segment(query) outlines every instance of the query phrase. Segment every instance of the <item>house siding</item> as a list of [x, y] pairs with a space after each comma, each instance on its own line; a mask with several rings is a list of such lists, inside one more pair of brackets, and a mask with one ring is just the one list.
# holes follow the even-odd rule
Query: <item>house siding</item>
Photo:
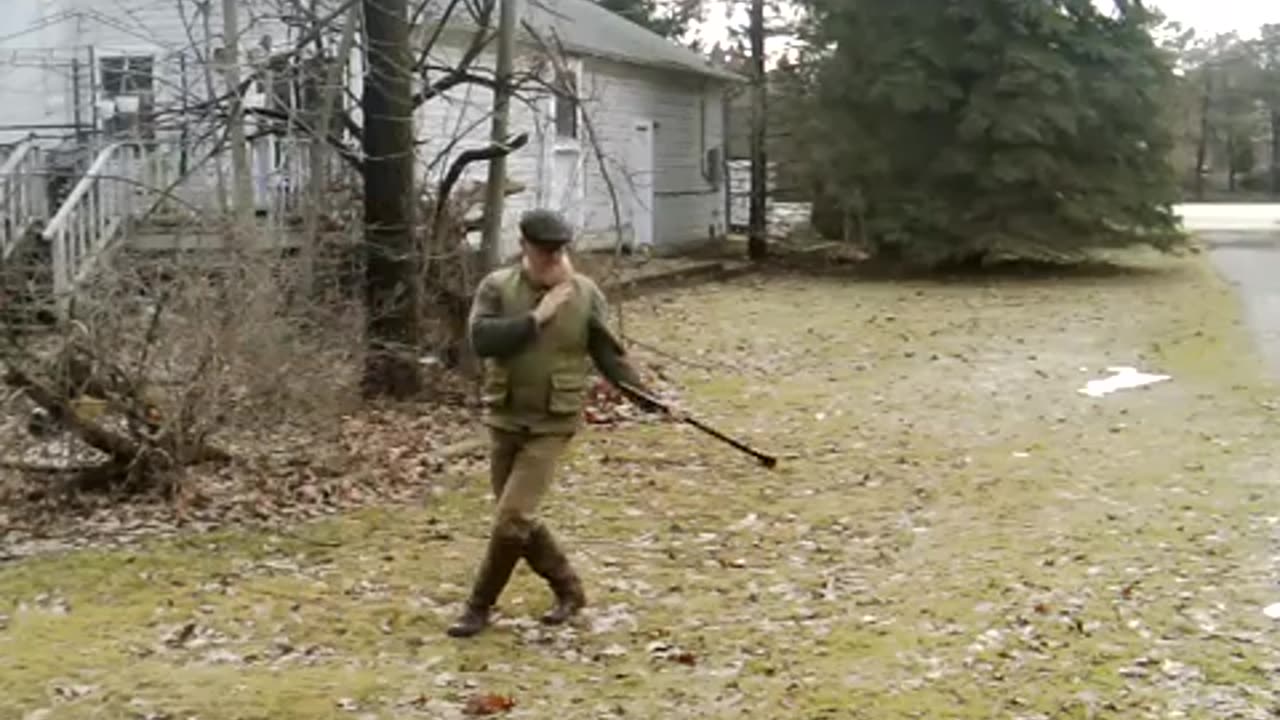
[[[183, 52], [195, 45], [203, 48], [206, 38], [204, 20], [194, 0], [68, 0], [73, 3], [79, 17], [80, 28], [77, 43], [84, 46], [91, 45], [113, 50], [145, 49], [171, 54]], [[247, 52], [269, 37], [273, 51], [286, 46], [288, 30], [279, 19], [280, 8], [269, 0], [238, 0], [241, 51]], [[215, 47], [223, 43], [223, 24], [220, 4], [212, 1], [209, 5], [208, 26], [210, 41]]]
[[[209, 3], [208, 25], [194, 2], [187, 0], [76, 0], [79, 11], [75, 44], [86, 51], [91, 47], [95, 58], [118, 54], [151, 54], [154, 58], [156, 105], [179, 105], [184, 97], [192, 104], [209, 98], [204, 69], [199, 64], [211, 50], [224, 45], [223, 22], [219, 3]], [[240, 62], [246, 66], [265, 54], [264, 46], [277, 52], [290, 46], [292, 33], [278, 18], [279, 8], [272, 8], [269, 0], [239, 0]], [[223, 84], [221, 74], [214, 72], [215, 92], [222, 92]]]
[[0, 16], [0, 107], [0, 142], [12, 142], [36, 132], [47, 134], [55, 129], [40, 130], [32, 126], [65, 124], [70, 122], [70, 76], [73, 68], [75, 27], [64, 3], [44, 0], [6, 0]]
[[635, 123], [641, 120], [655, 121], [654, 242], [660, 248], [673, 248], [706, 239], [709, 232], [722, 232], [724, 227], [725, 188], [723, 181], [716, 182], [704, 175], [704, 163], [709, 149], [722, 147], [723, 137], [721, 102], [723, 83], [688, 74], [672, 72], [590, 57], [585, 63], [584, 101], [603, 162], [589, 162], [586, 180], [588, 191], [586, 231], [596, 245], [611, 245], [617, 233], [611, 197], [601, 170], [602, 163], [623, 202], [619, 212], [623, 219], [623, 236], [627, 238], [632, 212], [626, 201], [627, 182], [631, 172], [628, 156]]
[[[655, 121], [654, 242], [661, 247], [675, 247], [724, 229], [725, 182], [714, 183], [704, 175], [707, 150], [722, 146], [721, 82], [691, 74], [590, 57], [572, 60], [584, 99], [577, 139], [556, 136], [553, 98], [544, 92], [529, 92], [511, 104], [510, 134], [529, 133], [529, 143], [508, 157], [508, 176], [526, 188], [506, 199], [500, 252], [509, 256], [518, 250], [518, 215], [534, 206], [554, 207], [567, 213], [582, 230], [580, 248], [612, 247], [620, 232], [625, 239], [630, 231], [633, 210], [626, 184], [631, 171], [628, 158], [637, 120]], [[118, 53], [147, 53], [156, 56], [156, 106], [200, 101], [207, 96], [203, 69], [189, 60], [183, 69], [179, 56], [205, 46], [204, 22], [190, 1], [180, 13], [177, 2], [149, 0], [62, 0], [59, 7], [47, 0], [18, 0], [21, 11], [5, 16], [0, 27], [15, 32], [38, 26], [41, 19], [58, 13], [63, 19], [25, 35], [29, 47], [89, 66], [89, 47], [95, 58]], [[436, 185], [460, 152], [489, 145], [491, 91], [476, 84], [463, 84], [423, 104], [415, 113], [418, 179]], [[23, 116], [70, 124], [76, 104], [70, 74], [37, 69], [41, 85], [20, 74], [19, 68], [0, 65], [0, 78], [9, 85], [39, 86], [46, 104]], [[291, 33], [270, 15], [268, 0], [242, 0], [242, 61], [250, 62], [266, 37], [276, 52], [291, 43]], [[432, 57], [433, 65], [448, 66], [456, 62], [469, 33], [446, 33]], [[100, 119], [86, 69], [78, 103], [85, 123]], [[214, 2], [208, 22], [213, 47], [221, 45], [222, 22]], [[461, 182], [486, 180], [488, 164], [480, 161], [468, 166]], [[526, 45], [516, 54], [518, 71], [538, 54]], [[352, 92], [360, 94], [359, 66], [352, 68]], [[495, 56], [486, 52], [476, 65], [493, 68]], [[2, 114], [13, 102], [0, 101], [0, 124], [14, 116]], [[212, 183], [212, 167], [206, 167], [204, 183]], [[615, 222], [614, 197], [622, 223]]]
[[[567, 213], [581, 229], [579, 249], [611, 248], [620, 236], [630, 240], [633, 207], [629, 192], [631, 142], [636, 120], [656, 121], [654, 174], [654, 242], [661, 249], [675, 249], [724, 231], [725, 184], [703, 176], [705, 151], [722, 146], [721, 84], [687, 74], [655, 70], [613, 61], [585, 58], [570, 62], [579, 72], [582, 112], [576, 141], [556, 136], [551, 96], [532, 92], [511, 104], [510, 133], [529, 132], [529, 145], [508, 157], [508, 176], [528, 189], [506, 199], [501, 252], [508, 255], [517, 249], [516, 223], [521, 212], [536, 205], [553, 207]], [[438, 182], [448, 168], [448, 160], [440, 160], [443, 151], [450, 159], [466, 148], [487, 146], [492, 95], [486, 87], [461, 86], [421, 106], [415, 119], [422, 144], [418, 151], [419, 175]], [[484, 181], [488, 165], [477, 163], [469, 167], [464, 179]], [[453, 47], [436, 51], [439, 64], [451, 64], [462, 50]], [[556, 169], [572, 168], [572, 177], [555, 182], [552, 177]], [[480, 67], [493, 67], [493, 54], [484, 54], [475, 61]]]
[[[155, 101], [158, 106], [178, 106], [185, 96], [188, 102], [195, 103], [208, 97], [203, 71], [196, 65], [193, 47], [203, 56], [206, 42], [214, 48], [222, 44], [222, 20], [217, 3], [211, 5], [208, 40], [194, 2], [159, 2], [153, 0], [6, 0], [5, 13], [0, 14], [0, 77], [0, 132], [5, 142], [28, 132], [22, 129], [4, 130], [19, 125], [69, 125], [78, 120], [88, 126], [112, 110], [98, 104], [94, 91], [100, 76], [95, 65], [104, 56], [127, 54], [151, 55], [154, 59]], [[288, 29], [270, 12], [268, 0], [247, 0], [241, 3], [242, 62], [247, 62], [268, 37], [272, 48], [278, 50], [289, 43]], [[61, 129], [50, 127], [41, 134], [54, 135]], [[214, 82], [221, 89], [220, 76]]]
[[[463, 151], [489, 146], [490, 140], [493, 94], [488, 88], [474, 84], [463, 84], [424, 102], [415, 112], [415, 130], [420, 142], [416, 153], [417, 177], [436, 188], [453, 162]], [[545, 94], [529, 90], [511, 103], [507, 128], [511, 136], [527, 133], [529, 139], [526, 145], [507, 156], [507, 176], [512, 182], [524, 185], [524, 191], [505, 197], [499, 252], [505, 257], [518, 253], [518, 219], [524, 211], [540, 205], [550, 205], [571, 213], [573, 209], [571, 202], [556, 203], [550, 198], [551, 164], [555, 159], [547, 152], [554, 144], [550, 97]], [[481, 161], [469, 164], [454, 189], [459, 190], [471, 183], [485, 183], [488, 176], [488, 163]], [[433, 49], [432, 64], [454, 66], [464, 50], [459, 44]], [[492, 52], [476, 57], [475, 66], [493, 68], [497, 61]], [[477, 206], [471, 216], [480, 214]], [[478, 232], [471, 240], [478, 242]]]

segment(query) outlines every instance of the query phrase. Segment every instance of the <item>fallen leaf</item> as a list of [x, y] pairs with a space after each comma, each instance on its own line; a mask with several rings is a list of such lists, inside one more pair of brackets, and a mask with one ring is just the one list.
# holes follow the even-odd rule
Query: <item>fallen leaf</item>
[[627, 654], [626, 648], [621, 645], [615, 643], [606, 647], [600, 651], [600, 655], [608, 657], [620, 657]]
[[515, 706], [515, 702], [511, 697], [494, 694], [483, 694], [470, 697], [464, 708], [464, 712], [469, 715], [492, 715], [511, 710]]
[[56, 695], [67, 700], [75, 700], [93, 693], [98, 689], [94, 685], [72, 684], [71, 685], [59, 686], [54, 689]]
[[189, 621], [182, 626], [176, 629], [164, 639], [164, 643], [172, 647], [179, 647], [185, 644], [194, 634], [197, 626], [194, 621]]

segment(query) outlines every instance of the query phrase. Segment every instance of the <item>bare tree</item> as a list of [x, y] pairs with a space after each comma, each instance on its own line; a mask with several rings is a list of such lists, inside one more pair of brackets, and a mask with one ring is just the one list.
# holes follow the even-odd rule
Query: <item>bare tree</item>
[[[155, 112], [156, 127], [183, 141], [137, 142], [139, 160], [168, 170], [160, 176], [102, 176], [88, 194], [127, 192], [140, 198], [131, 226], [155, 222], [160, 211], [175, 213], [165, 226], [176, 242], [199, 244], [215, 226], [267, 237], [302, 226], [305, 255], [323, 235], [339, 242], [343, 261], [317, 257], [300, 264], [288, 253], [239, 253], [210, 265], [177, 257], [140, 263], [102, 263], [75, 287], [67, 315], [33, 342], [25, 324], [0, 318], [0, 355], [7, 383], [32, 413], [30, 428], [37, 444], [57, 437], [85, 451], [81, 486], [176, 489], [186, 467], [210, 461], [239, 462], [239, 438], [283, 422], [333, 426], [324, 419], [356, 397], [409, 397], [424, 387], [420, 357], [432, 353], [468, 370], [464, 326], [475, 279], [483, 267], [467, 236], [483, 227], [487, 183], [467, 172], [477, 164], [520, 151], [530, 142], [525, 128], [508, 138], [484, 137], [487, 109], [455, 127], [431, 126], [423, 137], [413, 133], [413, 114], [429, 103], [466, 105], [466, 88], [495, 89], [496, 74], [477, 61], [492, 41], [495, 0], [449, 0], [429, 24], [420, 22], [425, 6], [410, 9], [403, 0], [348, 0], [319, 9], [307, 0], [280, 0], [279, 14], [301, 21], [292, 42], [264, 59], [251, 53], [235, 83], [215, 69], [208, 12], [183, 13], [192, 47], [182, 66], [204, 82], [177, 81], [186, 95]], [[236, 209], [206, 201], [213, 174], [221, 181], [238, 113], [254, 122], [243, 142], [307, 140], [311, 173], [290, 202], [304, 204], [297, 216], [277, 218], [270, 234], [226, 222]], [[510, 74], [511, 103], [539, 109], [564, 66], [563, 47], [546, 40]], [[586, 126], [622, 232], [615, 183], [589, 117]], [[473, 28], [470, 40], [441, 54], [436, 46], [451, 19]], [[365, 42], [362, 96], [347, 83], [352, 46]], [[342, 295], [296, 293], [316, 279], [341, 290], [344, 276], [355, 281]], [[344, 169], [329, 180], [322, 148]], [[266, 89], [265, 103], [246, 102], [252, 87]], [[309, 101], [307, 92], [279, 89], [288, 85], [320, 87]], [[509, 196], [525, 189], [506, 177], [502, 191]], [[411, 47], [411, 25], [420, 28], [420, 44]]]
[[749, 34], [751, 49], [752, 87], [751, 138], [750, 140], [751, 174], [749, 215], [748, 254], [754, 260], [762, 259], [767, 253], [767, 212], [768, 180], [766, 147], [767, 129], [767, 77], [765, 71], [765, 43], [764, 0], [751, 0]]
[[[517, 4], [514, 0], [501, 0], [499, 24], [491, 137], [494, 143], [501, 143], [507, 140], [511, 89], [512, 58], [514, 53]], [[499, 263], [499, 250], [498, 245], [503, 212], [506, 178], [506, 155], [502, 154], [489, 161], [488, 190], [485, 199], [485, 217], [481, 250], [485, 268], [492, 268]]]
[[[239, 91], [230, 104], [228, 126], [233, 172], [233, 207], [237, 220], [236, 226], [242, 230], [247, 228], [252, 214], [252, 199], [244, 130], [243, 96]], [[224, 42], [223, 55], [223, 69], [228, 87], [240, 89], [240, 57], [239, 48], [241, 40], [239, 25], [239, 9], [237, 0], [222, 0], [222, 11]]]
[[388, 396], [402, 399], [417, 394], [422, 388], [417, 358], [418, 346], [417, 254], [413, 246], [414, 208], [413, 154], [414, 140], [408, 13], [407, 0], [363, 0], [368, 59], [362, 104], [364, 120], [364, 211], [366, 258], [367, 353], [363, 383], [365, 397]]

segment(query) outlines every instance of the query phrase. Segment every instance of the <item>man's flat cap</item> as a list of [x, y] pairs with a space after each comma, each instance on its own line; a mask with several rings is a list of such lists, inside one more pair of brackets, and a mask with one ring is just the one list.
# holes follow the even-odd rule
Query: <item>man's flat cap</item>
[[533, 209], [522, 214], [519, 225], [521, 233], [529, 241], [541, 244], [560, 245], [568, 243], [573, 239], [573, 229], [560, 213], [549, 209]]

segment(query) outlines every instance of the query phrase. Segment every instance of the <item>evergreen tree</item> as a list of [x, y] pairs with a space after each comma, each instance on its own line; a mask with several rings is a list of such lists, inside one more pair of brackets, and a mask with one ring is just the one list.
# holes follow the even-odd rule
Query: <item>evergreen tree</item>
[[597, 4], [638, 24], [658, 34], [673, 40], [681, 40], [690, 30], [691, 23], [699, 17], [702, 3], [698, 0], [677, 0], [671, 1], [649, 0], [595, 0]]
[[1161, 105], [1173, 78], [1170, 57], [1157, 47], [1150, 32], [1155, 20], [1139, 3], [1116, 2], [1116, 13], [1104, 13], [1089, 0], [809, 0], [812, 20], [808, 35], [818, 68], [815, 99], [816, 129], [811, 144], [824, 154], [819, 179], [826, 192], [857, 202], [853, 210], [864, 222], [859, 234], [880, 254], [929, 265], [1009, 257], [1076, 260], [1090, 248], [1146, 244], [1168, 250], [1181, 240], [1171, 206], [1178, 198], [1176, 175], [1169, 158], [1174, 139]]
[[[1234, 192], [1241, 189], [1249, 191], [1268, 189], [1274, 194], [1280, 194], [1280, 25], [1263, 26], [1260, 38], [1246, 41], [1233, 32], [1201, 40], [1190, 36], [1176, 46], [1183, 72], [1178, 89], [1181, 95], [1172, 102], [1181, 108], [1183, 152], [1179, 162], [1191, 169], [1195, 198], [1205, 199], [1206, 177], [1218, 179], [1218, 191]], [[1194, 160], [1188, 163], [1186, 147], [1194, 147]]]
[[1261, 30], [1261, 36], [1258, 42], [1261, 65], [1261, 100], [1266, 106], [1270, 148], [1269, 167], [1269, 189], [1273, 196], [1280, 197], [1280, 24], [1266, 24]]

